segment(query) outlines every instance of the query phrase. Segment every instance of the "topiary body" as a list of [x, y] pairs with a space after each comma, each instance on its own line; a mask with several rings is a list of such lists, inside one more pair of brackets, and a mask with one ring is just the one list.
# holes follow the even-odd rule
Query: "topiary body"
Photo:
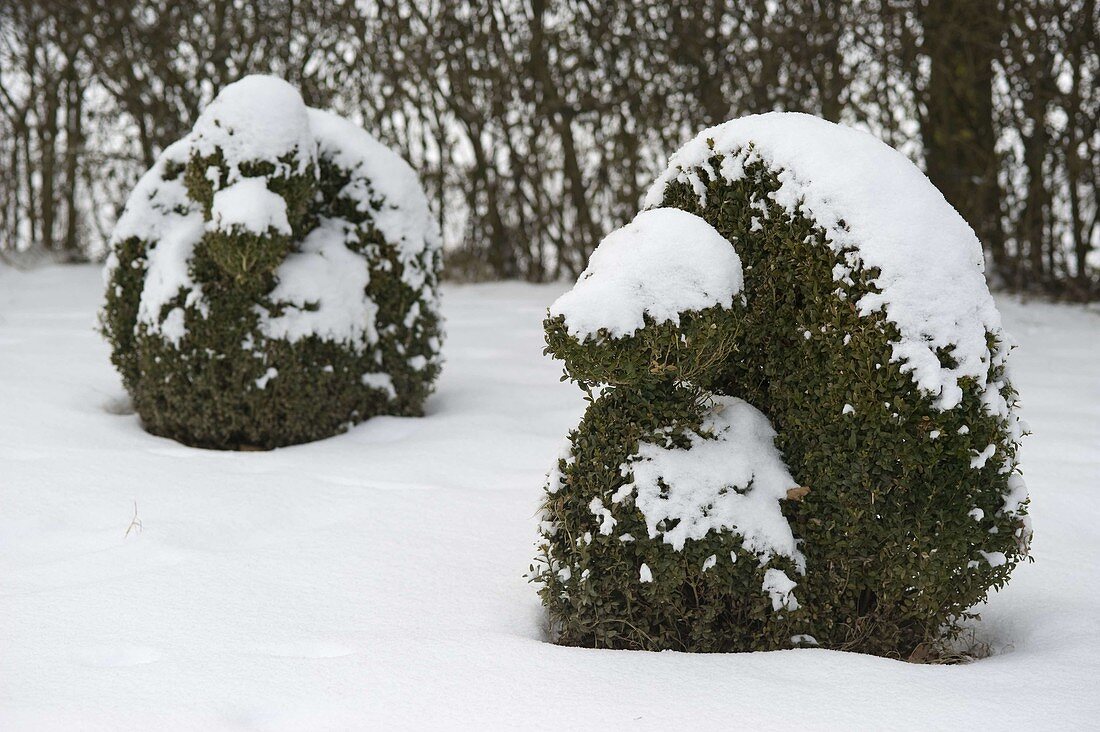
[[[822, 646], [904, 658], [924, 657], [942, 647], [992, 588], [1000, 588], [1027, 551], [1026, 493], [1015, 460], [1021, 429], [1015, 414], [1016, 394], [1005, 372], [1008, 345], [982, 277], [981, 250], [968, 227], [910, 163], [867, 136], [801, 115], [774, 114], [732, 122], [708, 131], [678, 153], [647, 199], [647, 204], [676, 207], [702, 217], [736, 248], [743, 266], [745, 304], [729, 357], [716, 372], [697, 379], [699, 388], [743, 398], [766, 414], [778, 433], [776, 441], [797, 484], [809, 490], [800, 500], [782, 504], [805, 559], [806, 574], [799, 582], [796, 637], [812, 636]], [[546, 323], [552, 351], [561, 336], [559, 322]], [[746, 629], [734, 625], [725, 629], [726, 637], [739, 640]], [[778, 634], [763, 644], [777, 648], [792, 644]], [[737, 640], [726, 647], [758, 648]], [[595, 353], [593, 342], [574, 345]]]
[[112, 347], [112, 358], [147, 430], [193, 445], [216, 448], [269, 448], [327, 437], [375, 414], [418, 415], [439, 371], [440, 322], [436, 294], [440, 245], [415, 175], [406, 164], [359, 128], [327, 112], [306, 109], [296, 91], [280, 80], [249, 77], [224, 89], [187, 138], [169, 147], [136, 187], [114, 233], [102, 327]]

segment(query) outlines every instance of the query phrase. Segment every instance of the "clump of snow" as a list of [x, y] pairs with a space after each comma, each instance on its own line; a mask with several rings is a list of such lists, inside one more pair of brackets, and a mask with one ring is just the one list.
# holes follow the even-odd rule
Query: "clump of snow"
[[269, 367], [262, 376], [255, 380], [255, 384], [258, 389], [264, 390], [269, 382], [278, 375], [278, 370], [273, 367]]
[[606, 508], [600, 498], [597, 497], [592, 499], [589, 506], [589, 510], [600, 519], [600, 525], [599, 530], [602, 535], [609, 535], [612, 533], [614, 527], [617, 522], [614, 518], [610, 510]]
[[291, 228], [288, 220], [286, 203], [283, 198], [269, 189], [265, 178], [251, 177], [244, 178], [214, 193], [211, 211], [211, 221], [207, 224], [208, 229], [226, 232], [236, 229], [264, 236], [270, 229], [285, 235], [291, 235]]
[[[716, 154], [725, 156], [716, 175], [732, 182], [743, 177], [746, 166], [760, 160], [777, 173], [781, 188], [768, 196], [791, 214], [800, 212], [823, 228], [830, 248], [846, 257], [847, 264], [833, 272], [834, 279], [844, 283], [856, 267], [881, 271], [874, 283], [881, 292], [864, 295], [857, 304], [863, 317], [883, 308], [888, 320], [896, 325], [901, 336], [893, 346], [893, 360], [902, 363], [920, 388], [936, 396], [941, 409], [954, 408], [963, 397], [958, 381], [966, 376], [985, 386], [989, 367], [986, 332], [1001, 333], [1001, 320], [985, 282], [982, 248], [973, 231], [917, 167], [897, 151], [867, 133], [799, 113], [769, 113], [736, 119], [706, 130], [672, 156], [668, 169], [655, 181], [646, 198], [647, 207], [661, 206], [667, 184], [676, 179], [692, 185], [704, 207], [707, 203], [704, 183], [695, 171]], [[944, 366], [937, 357], [937, 349], [951, 347], [957, 366]], [[1008, 414], [1005, 404], [992, 405], [995, 414]]]
[[[310, 172], [316, 164], [316, 143], [311, 133], [306, 108], [299, 92], [289, 83], [272, 76], [250, 75], [224, 87], [199, 117], [192, 133], [192, 149], [202, 156], [210, 156], [220, 149], [229, 171], [228, 180], [231, 184], [241, 177], [240, 166], [245, 163], [268, 162], [276, 165], [276, 174], [300, 174]], [[285, 159], [294, 159], [293, 167], [288, 168]]]
[[575, 462], [576, 458], [573, 454], [571, 442], [568, 439], [563, 441], [559, 448], [558, 454], [552, 468], [546, 476], [545, 487], [548, 493], [557, 493], [565, 483], [565, 478], [560, 468], [561, 462], [564, 461], [567, 465]]
[[742, 547], [765, 561], [778, 554], [793, 560], [801, 570], [805, 562], [778, 502], [797, 486], [773, 441], [776, 434], [766, 416], [742, 399], [716, 396], [713, 410], [705, 417], [699, 434], [689, 433], [691, 448], [684, 449], [643, 442], [623, 466], [634, 478], [611, 498], [617, 504], [633, 494], [634, 503], [644, 516], [650, 538], [660, 537], [679, 552], [688, 539], [700, 540], [712, 532], [734, 531], [742, 537]]
[[179, 307], [175, 307], [169, 311], [160, 324], [160, 332], [163, 338], [178, 347], [180, 342], [187, 332], [185, 320], [185, 311]]
[[717, 306], [729, 308], [743, 287], [741, 262], [732, 244], [700, 217], [677, 209], [660, 208], [642, 212], [629, 224], [613, 232], [601, 241], [574, 287], [550, 306], [551, 316], [564, 316], [566, 329], [581, 341], [602, 331], [614, 338], [629, 336], [644, 327], [646, 314], [658, 323], [670, 321], [679, 323], [680, 313]]
[[1008, 478], [1008, 493], [1004, 496], [1003, 510], [1009, 513], [1019, 513], [1023, 505], [1028, 499], [1028, 492], [1025, 479], [1020, 474], [1014, 474]]
[[376, 390], [384, 392], [390, 399], [397, 399], [397, 394], [391, 376], [383, 372], [377, 372], [375, 373], [364, 373], [361, 377], [361, 383]]
[[989, 552], [978, 550], [978, 553], [982, 555], [984, 559], [988, 562], [990, 566], [995, 567], [1004, 566], [1007, 562], [1007, 558], [1005, 554], [999, 551]]
[[983, 468], [989, 459], [995, 454], [996, 448], [996, 444], [989, 444], [981, 451], [972, 451], [973, 455], [970, 464], [970, 468], [979, 469]]
[[375, 319], [378, 307], [365, 293], [371, 278], [367, 261], [344, 244], [355, 237], [354, 228], [344, 220], [326, 218], [303, 239], [299, 251], [290, 253], [275, 273], [278, 283], [269, 295], [282, 312], [274, 316], [260, 308], [260, 329], [267, 337], [295, 342], [309, 335], [347, 344], [360, 351], [378, 341]]
[[772, 568], [765, 571], [761, 590], [770, 596], [773, 611], [785, 610], [792, 611], [799, 609], [799, 604], [793, 593], [797, 583], [790, 579], [783, 570]]

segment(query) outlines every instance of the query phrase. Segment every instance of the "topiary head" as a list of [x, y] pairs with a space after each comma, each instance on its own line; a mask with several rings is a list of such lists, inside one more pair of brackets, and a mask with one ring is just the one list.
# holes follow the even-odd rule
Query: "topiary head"
[[317, 145], [310, 131], [307, 109], [298, 91], [285, 81], [271, 76], [252, 75], [226, 86], [200, 116], [190, 136], [191, 153], [185, 172], [185, 181], [190, 197], [201, 203], [208, 218], [217, 192], [247, 178], [262, 178], [270, 190], [285, 199], [287, 220], [297, 235], [310, 225], [306, 220], [315, 191], [317, 175]]
[[658, 208], [641, 212], [631, 223], [609, 234], [598, 246], [575, 286], [552, 305], [545, 323], [547, 352], [564, 361], [568, 376], [584, 384], [640, 384], [657, 381], [687, 381], [704, 384], [721, 372], [733, 350], [740, 322], [736, 311], [741, 305], [743, 280], [740, 260], [732, 244], [699, 216], [678, 209]]

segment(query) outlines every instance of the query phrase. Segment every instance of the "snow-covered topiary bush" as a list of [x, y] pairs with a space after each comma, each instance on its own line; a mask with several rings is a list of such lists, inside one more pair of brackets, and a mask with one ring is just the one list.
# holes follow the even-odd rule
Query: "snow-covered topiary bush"
[[[1016, 394], [1005, 372], [1009, 343], [983, 277], [982, 249], [973, 232], [913, 164], [869, 135], [806, 115], [775, 113], [738, 119], [705, 131], [676, 154], [647, 197], [647, 206], [676, 207], [704, 219], [739, 256], [743, 281], [728, 340], [705, 349], [719, 364], [676, 375], [677, 388], [743, 399], [764, 414], [777, 431], [775, 442], [798, 489], [780, 503], [799, 554], [777, 552], [769, 560], [789, 559], [797, 571], [771, 577], [771, 587], [792, 589], [798, 605], [777, 631], [759, 619], [739, 620], [748, 576], [722, 586], [740, 598], [719, 627], [674, 622], [683, 606], [716, 591], [683, 572], [660, 598], [669, 615], [640, 622], [623, 610], [647, 607], [635, 564], [651, 556], [623, 549], [621, 561], [592, 568], [581, 583], [575, 570], [594, 553], [611, 556], [593, 538], [607, 522], [602, 513], [585, 510], [596, 497], [618, 522], [616, 496], [638, 495], [641, 487], [620, 490], [619, 481], [638, 483], [635, 442], [653, 443], [652, 430], [675, 419], [664, 410], [675, 401], [649, 388], [634, 389], [633, 415], [618, 429], [588, 425], [601, 402], [665, 369], [665, 356], [679, 353], [699, 343], [695, 317], [665, 320], [663, 341], [633, 330], [591, 327], [620, 295], [583, 298], [587, 271], [575, 289], [552, 307], [547, 323], [548, 351], [565, 359], [567, 372], [585, 385], [616, 384], [594, 403], [549, 482], [543, 536], [547, 563], [537, 574], [562, 642], [611, 647], [745, 649], [807, 643], [905, 658], [933, 653], [1027, 553], [1026, 489], [1017, 469], [1016, 452], [1022, 428], [1015, 412]], [[690, 287], [670, 274], [700, 258], [674, 230], [667, 232], [663, 266], [651, 266], [643, 284], [629, 289], [644, 311], [654, 304], [664, 318], [664, 289]], [[699, 471], [674, 473], [703, 494], [727, 475], [726, 492], [744, 490], [743, 473], [691, 459], [699, 439], [690, 436], [683, 462]], [[664, 526], [646, 523], [647, 548], [684, 522], [684, 516], [667, 514]], [[657, 479], [664, 500], [684, 492]], [[725, 515], [716, 500], [701, 509], [706, 516]], [[697, 560], [688, 541], [681, 561]], [[641, 549], [636, 523], [629, 531]]]
[[715, 395], [699, 385], [720, 375], [736, 352], [743, 312], [741, 264], [733, 246], [700, 217], [674, 209], [647, 210], [602, 241], [575, 287], [552, 306], [547, 324], [549, 351], [564, 361], [569, 375], [587, 390], [606, 385], [591, 404], [548, 482], [537, 579], [561, 642], [602, 647], [712, 651], [773, 647], [791, 636], [787, 620], [799, 605], [794, 590], [805, 563], [778, 503], [798, 488], [773, 444], [774, 433], [766, 417], [743, 400]]
[[275, 78], [252, 75], [224, 88], [185, 138], [167, 148], [135, 188], [112, 236], [102, 328], [112, 347], [112, 358], [148, 431], [189, 444], [214, 448], [273, 447], [323, 438], [376, 414], [418, 415], [440, 369], [441, 324], [436, 301], [441, 244], [416, 174], [403, 160], [356, 125], [328, 112], [307, 108], [295, 88]]

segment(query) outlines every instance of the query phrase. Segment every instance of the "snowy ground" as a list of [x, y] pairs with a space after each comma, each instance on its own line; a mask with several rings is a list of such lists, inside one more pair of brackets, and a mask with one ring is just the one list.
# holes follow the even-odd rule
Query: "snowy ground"
[[[559, 648], [543, 642], [541, 607], [526, 580], [542, 476], [583, 407], [579, 389], [558, 382], [559, 366], [541, 355], [541, 315], [561, 288], [507, 284], [448, 288], [444, 293], [449, 335], [444, 375], [425, 419], [380, 418], [327, 441], [265, 453], [220, 453], [191, 449], [142, 432], [92, 324], [102, 285], [93, 267], [50, 268], [27, 274], [0, 269], [0, 729], [160, 729], [359, 729], [373, 722], [395, 727], [750, 728], [1084, 728], [1100, 726], [1100, 585], [1094, 573], [1100, 542], [1100, 316], [1075, 308], [1000, 301], [1009, 328], [1021, 343], [1014, 365], [1033, 433], [1022, 458], [1033, 499], [1036, 564], [1020, 567], [1009, 587], [993, 598], [976, 633], [996, 654], [965, 667], [921, 666], [818, 649], [743, 655], [648, 654]], [[142, 530], [125, 536], [136, 502]]]

